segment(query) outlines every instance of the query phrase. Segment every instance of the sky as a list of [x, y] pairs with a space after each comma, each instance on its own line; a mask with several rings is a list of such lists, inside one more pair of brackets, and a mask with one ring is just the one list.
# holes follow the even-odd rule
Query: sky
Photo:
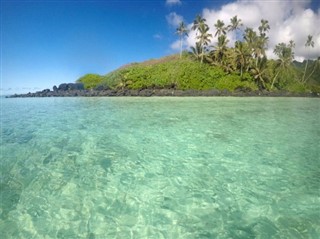
[[[61, 0], [0, 0], [1, 25], [0, 29], [1, 37], [1, 71], [0, 94], [4, 95], [16, 93], [34, 92], [67, 82], [74, 82], [80, 77], [88, 73], [105, 74], [125, 64], [161, 57], [179, 52], [178, 37], [175, 33], [178, 24], [183, 20], [190, 29], [193, 21], [198, 14], [207, 19], [207, 23], [214, 34], [214, 23], [219, 19], [224, 21], [228, 25], [231, 17], [237, 15], [246, 27], [253, 27], [256, 31], [262, 18], [268, 20], [270, 25], [268, 58], [274, 58], [273, 49], [277, 43], [294, 40], [296, 44], [295, 53], [295, 59], [301, 61], [306, 58], [313, 59], [320, 56], [320, 3], [316, 0], [240, 0], [236, 1], [228, 0], [220, 1], [196, 0]], [[183, 38], [183, 46], [187, 51], [195, 42], [195, 33], [191, 31], [188, 37]], [[313, 35], [314, 47], [305, 48], [305, 44], [308, 34]], [[231, 47], [236, 39], [235, 35], [228, 34]]]

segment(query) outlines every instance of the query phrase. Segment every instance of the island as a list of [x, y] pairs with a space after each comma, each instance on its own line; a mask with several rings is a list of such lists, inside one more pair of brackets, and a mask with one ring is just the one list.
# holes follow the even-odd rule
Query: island
[[[268, 48], [268, 38], [267, 34], [270, 28], [267, 20], [261, 18], [261, 24], [257, 30], [248, 27], [244, 28], [241, 20], [235, 16], [230, 19], [230, 26], [220, 20], [213, 26], [217, 29], [214, 36], [209, 32], [210, 28], [206, 23], [206, 19], [197, 15], [190, 30], [182, 21], [176, 31], [180, 41], [180, 53], [138, 63], [128, 64], [105, 75], [87, 74], [80, 78], [74, 83], [64, 83], [58, 86], [54, 86], [52, 90], [48, 89], [33, 93], [21, 94], [16, 94], [9, 97], [62, 97], [69, 96], [73, 97], [80, 96], [307, 96], [318, 97], [320, 93], [320, 56], [314, 60], [306, 60], [299, 62], [294, 60], [294, 49], [296, 44], [292, 41], [278, 43], [272, 51], [278, 59], [268, 59], [266, 52]], [[188, 51], [182, 49], [182, 41], [191, 29], [196, 32], [195, 45]], [[227, 33], [234, 31], [239, 38], [234, 42], [234, 46], [230, 47]], [[314, 47], [313, 35], [308, 35], [305, 47]], [[210, 44], [214, 37], [218, 40], [214, 45]]]

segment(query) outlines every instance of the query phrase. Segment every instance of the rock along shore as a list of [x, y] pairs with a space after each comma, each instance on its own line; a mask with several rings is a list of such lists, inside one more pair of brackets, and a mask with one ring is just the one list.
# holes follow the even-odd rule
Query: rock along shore
[[150, 97], [153, 96], [173, 96], [177, 97], [192, 96], [225, 96], [248, 97], [254, 97], [258, 96], [267, 97], [267, 96], [272, 97], [320, 97], [320, 93], [295, 93], [283, 91], [276, 91], [272, 92], [266, 91], [253, 91], [237, 90], [233, 92], [226, 90], [188, 90], [166, 89], [142, 89], [138, 90], [126, 89], [121, 89], [115, 90], [111, 89], [97, 88], [92, 90], [88, 90], [84, 89], [83, 84], [79, 83], [71, 83], [67, 84], [62, 84], [58, 87], [54, 86], [53, 90], [47, 89], [33, 93], [21, 94], [16, 94], [6, 97], [9, 98], [15, 98], [38, 97], [105, 97], [128, 96]]
[[278, 92], [258, 91], [244, 92], [240, 91], [230, 92], [226, 90], [207, 90], [203, 91], [195, 90], [182, 90], [160, 89], [150, 89], [134, 90], [130, 90], [124, 89], [126, 90], [79, 90], [57, 91], [48, 91], [46, 90], [33, 93], [21, 94], [16, 94], [6, 97], [9, 98], [14, 98], [47, 97], [103, 97], [130, 96], [135, 97], [168, 96], [181, 97], [190, 96], [188, 97], [197, 96], [224, 96], [247, 97], [257, 97], [255, 96], [267, 97], [320, 97], [319, 93], [304, 93]]

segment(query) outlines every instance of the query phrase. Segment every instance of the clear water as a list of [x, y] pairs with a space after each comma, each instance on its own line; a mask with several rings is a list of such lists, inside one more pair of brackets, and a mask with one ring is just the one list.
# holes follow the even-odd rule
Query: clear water
[[290, 98], [60, 98], [38, 99], [5, 99], [1, 98], [1, 175], [0, 228], [1, 238], [178, 238], [320, 238], [320, 99]]

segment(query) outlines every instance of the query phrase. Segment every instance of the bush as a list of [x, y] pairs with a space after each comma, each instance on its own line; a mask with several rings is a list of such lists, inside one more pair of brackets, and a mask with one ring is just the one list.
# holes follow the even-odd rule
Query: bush
[[86, 74], [86, 75], [80, 78], [75, 82], [79, 83], [83, 83], [85, 89], [91, 89], [96, 87], [100, 84], [101, 84], [103, 77], [101, 75], [95, 74]]
[[250, 81], [244, 80], [242, 79], [244, 78], [238, 75], [232, 74], [230, 75], [228, 75], [219, 79], [215, 82], [215, 89], [222, 90], [235, 91], [233, 90], [239, 89], [249, 91], [253, 91], [258, 90], [258, 86], [251, 80], [251, 77], [249, 77]]
[[286, 87], [284, 89], [290, 92], [294, 92], [301, 93], [308, 91], [307, 90], [306, 86], [300, 82], [296, 81], [294, 82], [290, 82], [290, 84], [286, 85]]
[[[102, 76], [95, 74], [87, 74], [76, 81], [83, 83], [86, 89], [91, 89], [96, 87], [116, 89], [122, 88], [133, 89], [141, 89], [154, 88], [158, 89], [167, 88], [173, 88], [183, 90], [208, 90], [212, 89], [233, 91], [237, 90], [254, 91], [258, 90], [258, 86], [255, 82], [254, 77], [248, 72], [244, 72], [242, 76], [235, 72], [231, 74], [224, 72], [222, 68], [204, 63], [202, 64], [198, 61], [192, 59], [190, 55], [185, 52], [180, 60], [179, 55], [173, 55], [158, 59], [155, 59], [140, 63], [135, 63], [127, 65], [106, 75]], [[292, 92], [304, 92], [308, 90], [315, 92], [319, 92], [319, 88], [316, 81], [308, 82], [310, 86], [304, 85], [297, 80], [302, 73], [296, 68], [292, 66], [284, 71], [280, 71], [274, 83], [274, 90], [286, 90]], [[267, 90], [270, 86], [278, 69], [275, 68], [275, 61], [270, 60], [265, 74]]]

